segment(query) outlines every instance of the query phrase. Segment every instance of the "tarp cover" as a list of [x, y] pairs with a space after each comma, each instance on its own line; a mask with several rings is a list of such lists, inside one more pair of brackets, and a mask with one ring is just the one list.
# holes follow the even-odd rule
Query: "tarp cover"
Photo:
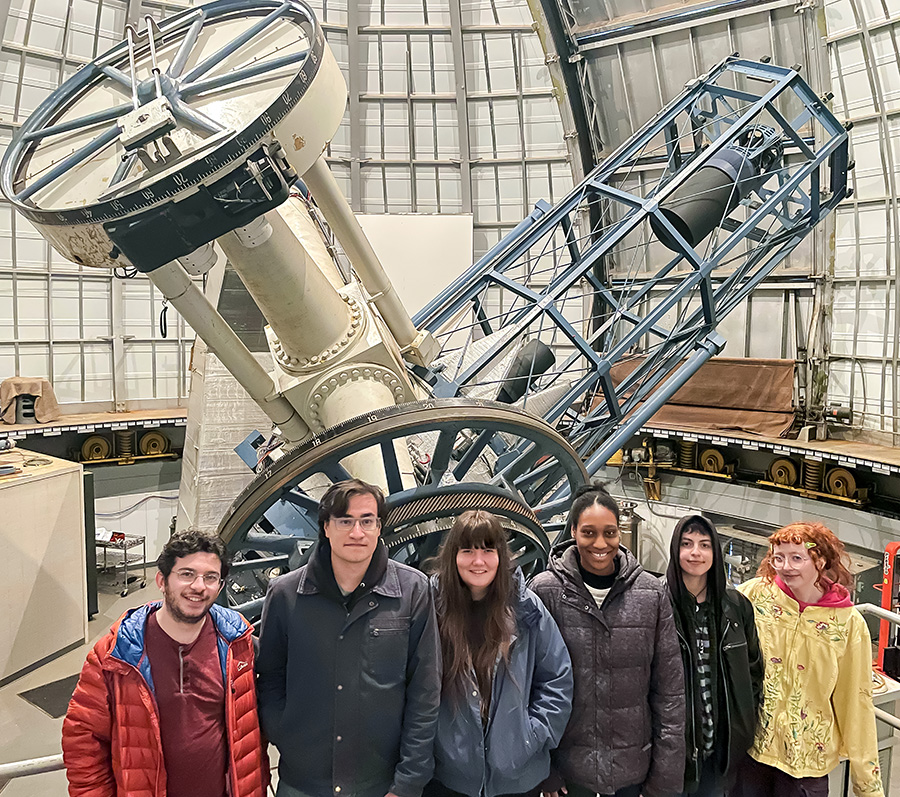
[[34, 410], [35, 419], [39, 423], [46, 423], [57, 420], [60, 416], [60, 408], [51, 384], [45, 377], [23, 377], [15, 376], [4, 379], [0, 384], [0, 417], [4, 423], [11, 424], [16, 423], [16, 397], [22, 395], [30, 395], [35, 397]]
[[[789, 430], [794, 420], [793, 389], [794, 360], [738, 358], [718, 358], [710, 359], [647, 423], [655, 426], [709, 430], [734, 431], [767, 437], [782, 437]], [[641, 360], [637, 358], [611, 367], [611, 375], [616, 386], [640, 365]]]

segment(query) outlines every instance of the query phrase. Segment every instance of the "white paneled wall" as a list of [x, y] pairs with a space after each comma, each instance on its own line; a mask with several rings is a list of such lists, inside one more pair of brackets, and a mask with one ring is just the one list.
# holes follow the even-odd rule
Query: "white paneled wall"
[[[453, 28], [449, 0], [362, 0], [355, 5], [358, 52], [349, 52], [346, 2], [320, 2], [312, 4], [325, 25], [328, 40], [351, 87], [358, 86], [358, 119], [351, 119], [349, 110], [327, 153], [339, 184], [359, 213], [473, 213], [476, 257], [485, 252], [528, 213], [538, 199], [559, 200], [574, 184], [558, 107], [543, 51], [526, 2], [507, 0], [473, 0], [461, 3], [461, 28]], [[460, 112], [453, 41], [461, 48], [465, 114]], [[358, 145], [349, 132], [353, 125], [359, 125]]]
[[894, 399], [900, 378], [897, 304], [900, 293], [896, 270], [900, 264], [900, 46], [900, 0], [875, 3], [858, 0], [836, 0], [825, 3], [825, 12], [835, 105], [840, 115], [852, 121], [852, 156], [856, 163], [850, 179], [855, 194], [837, 210], [828, 399], [854, 408], [854, 426], [892, 434], [896, 445], [900, 424]]
[[[473, 213], [475, 256], [487, 250], [522, 219], [539, 199], [556, 200], [567, 192], [573, 181], [553, 86], [527, 4], [518, 0], [471, 0], [462, 3], [458, 26], [448, 0], [361, 0], [348, 15], [346, 1], [313, 3], [348, 82], [358, 93], [356, 118], [347, 114], [327, 153], [339, 183], [358, 211], [372, 213]], [[144, 277], [119, 281], [112, 274], [91, 271], [61, 260], [24, 219], [14, 217], [9, 206], [0, 202], [0, 378], [14, 374], [50, 377], [61, 401], [87, 410], [183, 403], [192, 332], [170, 310], [168, 339], [159, 333], [160, 298]], [[5, 145], [18, 124], [68, 76], [121, 39], [128, 10], [127, 0], [12, 0], [0, 54], [0, 145]], [[167, 0], [144, 0], [140, 11], [159, 17], [187, 4]], [[113, 338], [121, 337], [122, 358], [115, 362]], [[356, 24], [353, 53], [347, 24]], [[462, 52], [464, 64], [454, 64], [454, 52]], [[462, 93], [456, 93], [460, 74], [464, 77]]]

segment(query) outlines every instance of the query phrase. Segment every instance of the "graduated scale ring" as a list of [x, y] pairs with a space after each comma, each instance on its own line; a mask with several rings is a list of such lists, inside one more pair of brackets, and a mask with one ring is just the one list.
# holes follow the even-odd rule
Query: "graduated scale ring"
[[67, 258], [85, 265], [110, 268], [132, 264], [109, 237], [109, 229], [122, 220], [180, 200], [230, 175], [263, 147], [277, 151], [282, 162], [300, 176], [318, 159], [340, 123], [346, 103], [346, 85], [312, 10], [300, 0], [219, 0], [178, 14], [158, 24], [148, 17], [143, 31], [129, 30], [127, 39], [87, 65], [50, 95], [18, 130], [0, 165], [0, 188], [12, 204]]

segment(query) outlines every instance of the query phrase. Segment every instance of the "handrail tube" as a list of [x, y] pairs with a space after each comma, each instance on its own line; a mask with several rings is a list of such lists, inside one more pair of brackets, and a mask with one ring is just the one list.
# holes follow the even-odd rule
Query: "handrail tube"
[[874, 710], [876, 718], [877, 719], [887, 724], [896, 729], [900, 730], [900, 718], [875, 706]]
[[872, 615], [896, 625], [900, 625], [900, 614], [891, 611], [870, 603], [857, 604], [856, 607], [860, 613]]
[[60, 754], [0, 764], [0, 784], [17, 777], [38, 774], [60, 770], [64, 768], [63, 757], [61, 753]]

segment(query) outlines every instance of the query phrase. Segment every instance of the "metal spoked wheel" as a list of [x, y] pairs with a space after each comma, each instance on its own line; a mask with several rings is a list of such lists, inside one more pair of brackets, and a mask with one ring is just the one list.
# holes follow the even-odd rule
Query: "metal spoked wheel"
[[[84, 265], [112, 268], [132, 265], [147, 270], [187, 254], [234, 227], [244, 224], [286, 199], [288, 184], [315, 161], [341, 119], [346, 98], [342, 77], [311, 9], [300, 0], [220, 0], [187, 10], [159, 23], [147, 15], [143, 31], [128, 25], [127, 39], [83, 68], [44, 101], [17, 132], [4, 157], [0, 177], [3, 193], [65, 257]], [[187, 217], [199, 213], [200, 223]]]
[[[258, 614], [268, 578], [302, 563], [307, 548], [317, 534], [318, 501], [332, 483], [351, 477], [345, 462], [368, 452], [383, 463], [389, 510], [382, 534], [393, 558], [418, 567], [435, 552], [445, 529], [465, 509], [484, 508], [497, 514], [510, 534], [514, 557], [528, 574], [544, 567], [550, 545], [546, 530], [559, 527], [559, 507], [543, 500], [562, 486], [571, 492], [588, 478], [578, 455], [552, 427], [530, 414], [496, 402], [465, 399], [438, 399], [381, 409], [339, 425], [296, 447], [259, 474], [235, 501], [217, 531], [237, 557], [236, 574], [227, 591], [227, 599], [251, 618]], [[413, 473], [401, 473], [406, 451], [412, 457]]]

